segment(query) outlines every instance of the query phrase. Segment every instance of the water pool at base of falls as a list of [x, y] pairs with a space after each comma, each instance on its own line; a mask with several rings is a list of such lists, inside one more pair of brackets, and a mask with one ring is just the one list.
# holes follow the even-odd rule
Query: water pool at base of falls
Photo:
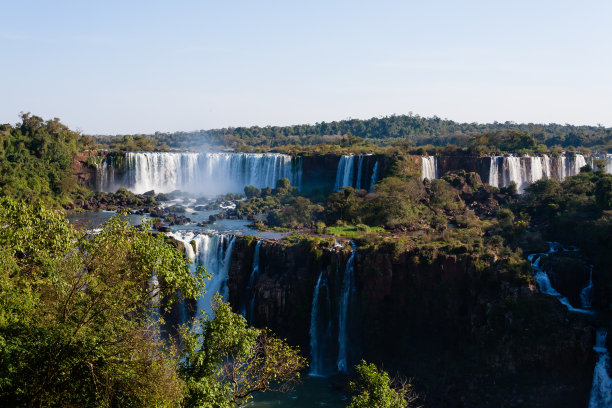
[[328, 408], [345, 408], [348, 404], [348, 400], [343, 394], [335, 390], [327, 379], [323, 378], [306, 376], [293, 392], [283, 394], [274, 392], [260, 393], [256, 394], [253, 400], [246, 404], [245, 407], [252, 408], [278, 407], [297, 408], [330, 407]]

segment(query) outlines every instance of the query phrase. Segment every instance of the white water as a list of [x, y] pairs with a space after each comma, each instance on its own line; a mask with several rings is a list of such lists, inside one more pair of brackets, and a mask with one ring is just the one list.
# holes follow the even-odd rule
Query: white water
[[377, 181], [378, 173], [378, 162], [376, 162], [373, 168], [372, 175], [370, 182], [369, 190], [367, 191], [372, 192], [374, 189], [374, 187]]
[[100, 182], [99, 188], [103, 191], [114, 191], [122, 186], [136, 193], [143, 193], [151, 190], [166, 193], [176, 190], [213, 196], [228, 193], [242, 193], [245, 186], [253, 185], [259, 188], [275, 186], [277, 180], [283, 177], [289, 178], [293, 185], [301, 185], [301, 171], [298, 165], [292, 165], [292, 159], [289, 155], [273, 153], [176, 153], [154, 152], [129, 152], [125, 158], [125, 171], [121, 174], [106, 163], [101, 166], [99, 178]]
[[340, 159], [338, 164], [336, 176], [336, 180], [334, 188], [334, 191], [338, 191], [342, 187], [348, 186], [352, 186], [353, 184], [354, 160], [355, 156], [353, 155], [343, 155]]
[[594, 370], [592, 386], [588, 408], [608, 408], [612, 407], [612, 380], [609, 375], [610, 367], [609, 359], [610, 359], [606, 344], [607, 331], [603, 329], [597, 329], [596, 342], [594, 349], [597, 353], [598, 359]]
[[[227, 302], [228, 294], [227, 281], [233, 247], [236, 239], [234, 236], [223, 234], [210, 235], [201, 233], [196, 233], [188, 231], [175, 231], [167, 234], [184, 244], [186, 255], [192, 262], [190, 267], [193, 273], [199, 267], [204, 267], [208, 273], [212, 275], [210, 280], [206, 282], [206, 291], [205, 295], [197, 300], [197, 305], [198, 311], [204, 311], [210, 315], [213, 296], [219, 292]], [[195, 244], [195, 251], [192, 245], [192, 240]]]
[[598, 168], [595, 162], [596, 159], [603, 160], [604, 162], [604, 172], [608, 174], [612, 174], [612, 154], [606, 154], [604, 155], [599, 155], [591, 156], [589, 162], [594, 170], [598, 170]]
[[[331, 320], [329, 320], [329, 316], [331, 305], [327, 282], [327, 277], [324, 271], [321, 271], [314, 290], [311, 311], [310, 332], [310, 374], [312, 376], [323, 376], [328, 373], [325, 362], [326, 352], [326, 347], [331, 336]], [[323, 289], [325, 298], [321, 299], [321, 289]], [[321, 311], [321, 304], [322, 300], [325, 310]]]
[[438, 158], [435, 156], [421, 156], [422, 165], [421, 180], [428, 179], [433, 180], [438, 178]]
[[[573, 251], [573, 249], [565, 249], [557, 243], [551, 242], [553, 243], [549, 243], [550, 247], [549, 251], [545, 255], [544, 253], [532, 254], [527, 257], [531, 264], [535, 274], [534, 276], [537, 282], [541, 292], [553, 296], [558, 299], [560, 303], [567, 307], [568, 310], [579, 313], [592, 314], [592, 311], [588, 310], [585, 308], [577, 308], [572, 306], [567, 298], [553, 288], [549, 277], [546, 271], [545, 271], [539, 266], [543, 256], [560, 251]], [[590, 305], [591, 301], [589, 297], [588, 301]]]
[[[371, 177], [368, 177], [369, 169], [367, 165], [366, 157], [372, 156], [372, 154], [363, 154], [361, 155], [345, 155], [341, 156], [338, 163], [334, 187], [334, 191], [338, 191], [341, 187], [352, 187], [356, 189], [361, 189], [368, 188], [370, 192], [377, 180], [378, 164], [377, 160], [372, 168], [372, 173]], [[355, 158], [357, 158], [357, 163], [355, 163]], [[355, 170], [357, 171], [355, 175]]]
[[253, 289], [259, 275], [259, 268], [260, 248], [263, 241], [257, 241], [254, 251], [253, 262], [252, 269], [247, 287], [247, 291], [249, 302], [248, 301], [249, 306], [248, 311], [246, 314], [247, 321], [252, 324], [254, 320], [255, 313], [255, 293], [253, 293]]
[[348, 368], [347, 364], [348, 354], [348, 322], [350, 299], [353, 288], [354, 262], [354, 258], [357, 251], [356, 245], [351, 241], [352, 252], [348, 260], [345, 268], [341, 292], [338, 319], [338, 347], [337, 370], [343, 373], [347, 372]]
[[540, 156], [528, 156], [516, 157], [511, 155], [501, 156], [490, 156], [490, 163], [488, 183], [492, 186], [499, 187], [505, 187], [514, 182], [517, 186], [518, 192], [522, 193], [528, 185], [543, 178], [563, 181], [566, 177], [576, 175], [580, 172], [580, 168], [586, 165], [586, 160], [583, 155], [579, 154], [569, 156], [551, 157], [546, 155]]

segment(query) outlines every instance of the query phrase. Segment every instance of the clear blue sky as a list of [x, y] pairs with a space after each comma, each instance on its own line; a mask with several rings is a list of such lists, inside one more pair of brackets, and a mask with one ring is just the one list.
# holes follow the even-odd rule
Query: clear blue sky
[[68, 125], [95, 134], [188, 130], [247, 125], [284, 125], [408, 113], [472, 122], [502, 121], [612, 125], [612, 1], [422, 1], [237, 1], [15, 1], [1, 0], [0, 58], [0, 123], [16, 123], [19, 111], [30, 111], [46, 118], [59, 117]]

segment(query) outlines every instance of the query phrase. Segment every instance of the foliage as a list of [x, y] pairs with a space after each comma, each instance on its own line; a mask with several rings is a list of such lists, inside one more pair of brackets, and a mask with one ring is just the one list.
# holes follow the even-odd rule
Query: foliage
[[56, 118], [45, 121], [41, 118], [27, 113], [21, 113], [22, 123], [14, 126], [0, 125], [0, 195], [33, 202], [53, 203], [57, 201], [66, 202], [70, 200], [70, 196], [77, 188], [72, 172], [72, 160], [77, 152], [93, 145], [93, 140], [76, 132], [71, 131]]
[[183, 335], [185, 347], [182, 357], [181, 374], [186, 382], [186, 393], [185, 406], [192, 406], [217, 408], [242, 406], [252, 397], [253, 393], [271, 390], [289, 391], [299, 379], [299, 372], [306, 364], [306, 360], [300, 356], [298, 350], [290, 347], [283, 341], [275, 337], [269, 331], [248, 327], [244, 318], [240, 315], [233, 313], [229, 304], [223, 302], [217, 293], [214, 300], [214, 318], [196, 321], [197, 330], [193, 331], [185, 330]]
[[374, 364], [368, 363], [362, 360], [355, 368], [357, 378], [349, 384], [349, 388], [355, 395], [350, 400], [349, 408], [369, 408], [373, 407], [382, 408], [405, 408], [410, 406], [417, 399], [411, 389], [411, 385], [404, 381], [392, 381], [387, 373], [383, 371], [379, 371]]
[[304, 146], [317, 146], [311, 151], [323, 154], [331, 152], [340, 153], [350, 151], [357, 153], [365, 147], [368, 151], [372, 151], [371, 142], [380, 145], [385, 144], [403, 148], [413, 145], [422, 146], [430, 145], [441, 146], [454, 145], [467, 147], [472, 137], [477, 134], [494, 135], [506, 132], [514, 132], [517, 137], [509, 138], [505, 145], [490, 145], [496, 148], [522, 148], [533, 145], [528, 139], [523, 140], [521, 134], [527, 134], [539, 143], [548, 147], [559, 146], [565, 150], [582, 146], [612, 150], [611, 139], [612, 129], [599, 126], [579, 126], [552, 124], [517, 124], [512, 122], [483, 124], [471, 123], [461, 123], [435, 117], [422, 117], [411, 113], [407, 115], [394, 115], [363, 120], [355, 119], [319, 123], [308, 125], [224, 128], [191, 132], [159, 133], [148, 135], [103, 136], [96, 139], [103, 145], [113, 149], [136, 150], [200, 149], [212, 146], [223, 146], [242, 151], [267, 151], [273, 147], [281, 151], [299, 152], [304, 151]]
[[172, 348], [160, 343], [158, 336], [159, 322], [154, 318], [160, 299], [179, 290], [186, 296], [192, 297], [201, 292], [202, 279], [190, 274], [183, 257], [160, 236], [154, 236], [145, 229], [130, 226], [125, 219], [112, 218], [96, 236], [81, 235], [72, 230], [64, 218], [40, 207], [34, 207], [3, 198], [0, 203], [0, 236], [2, 264], [9, 267], [0, 269], [0, 397], [10, 405], [32, 405], [47, 406], [61, 404], [67, 406], [175, 406], [182, 397], [182, 384], [176, 372], [176, 362]]

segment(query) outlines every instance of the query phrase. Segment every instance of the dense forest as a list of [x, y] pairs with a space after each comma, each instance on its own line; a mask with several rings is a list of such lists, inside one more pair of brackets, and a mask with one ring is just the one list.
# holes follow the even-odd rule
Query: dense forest
[[408, 115], [395, 115], [364, 120], [354, 119], [317, 123], [313, 125], [250, 127], [242, 127], [169, 133], [157, 133], [150, 135], [96, 136], [96, 140], [104, 146], [129, 150], [200, 149], [204, 146], [220, 146], [241, 151], [264, 150], [286, 145], [307, 145], [351, 143], [361, 140], [379, 145], [398, 143], [414, 146], [430, 145], [437, 146], [456, 145], [460, 147], [467, 147], [472, 136], [483, 133], [494, 133], [506, 130], [519, 131], [533, 136], [537, 143], [550, 148], [557, 147], [565, 149], [588, 148], [593, 150], [612, 151], [612, 129], [599, 126], [584, 126], [552, 124], [519, 124], [512, 122], [482, 124], [474, 123], [461, 123], [436, 117], [428, 118], [410, 114]]

